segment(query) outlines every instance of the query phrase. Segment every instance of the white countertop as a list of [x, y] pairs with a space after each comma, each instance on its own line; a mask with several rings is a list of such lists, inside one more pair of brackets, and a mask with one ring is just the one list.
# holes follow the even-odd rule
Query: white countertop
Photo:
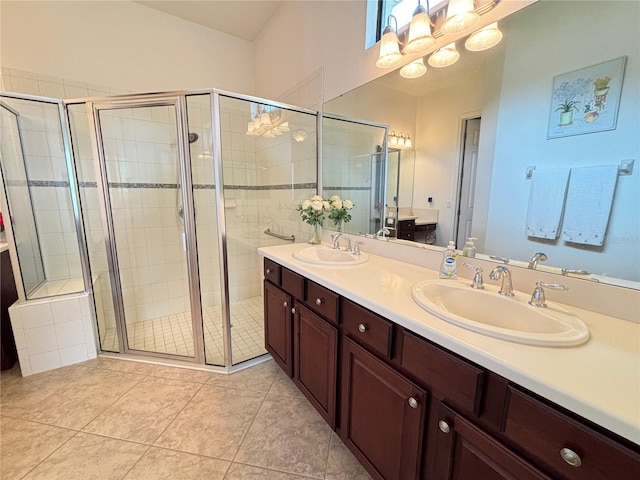
[[579, 316], [589, 327], [592, 338], [585, 344], [577, 347], [555, 348], [528, 346], [492, 338], [451, 324], [428, 313], [413, 302], [410, 288], [419, 281], [439, 278], [436, 271], [368, 253], [370, 259], [361, 265], [344, 267], [329, 267], [306, 264], [293, 258], [291, 252], [309, 245], [292, 244], [260, 248], [259, 253], [422, 336], [562, 406], [623, 437], [640, 445], [640, 324], [562, 304], [561, 306]]

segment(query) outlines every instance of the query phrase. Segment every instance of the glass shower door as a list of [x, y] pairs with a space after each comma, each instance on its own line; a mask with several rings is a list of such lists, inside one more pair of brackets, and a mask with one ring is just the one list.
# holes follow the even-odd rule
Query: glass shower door
[[109, 249], [111, 254], [112, 281], [116, 311], [120, 311], [120, 333], [124, 343], [124, 350], [193, 358], [201, 358], [196, 342], [200, 312], [193, 319], [191, 287], [185, 218], [194, 211], [186, 207], [183, 179], [190, 178], [184, 171], [186, 162], [181, 161], [176, 103], [163, 105], [124, 107], [96, 106], [98, 143], [102, 148], [102, 185], [107, 214], [112, 230]]

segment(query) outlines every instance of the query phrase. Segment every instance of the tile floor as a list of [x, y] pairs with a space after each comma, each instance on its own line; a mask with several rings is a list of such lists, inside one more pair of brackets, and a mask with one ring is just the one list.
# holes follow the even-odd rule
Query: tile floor
[[[129, 346], [134, 349], [188, 356], [193, 356], [193, 343], [191, 315], [187, 313], [167, 316], [128, 325]], [[257, 357], [266, 353], [264, 341], [263, 298], [259, 296], [231, 303], [232, 340], [232, 355], [234, 364]], [[207, 363], [213, 365], [224, 365], [224, 355], [221, 306], [206, 307], [203, 312], [204, 336]], [[103, 332], [101, 345], [104, 351], [118, 351], [115, 326]]]
[[371, 479], [291, 381], [271, 360], [233, 374], [227, 375], [99, 357], [88, 362], [23, 378], [16, 367], [0, 374], [0, 479], [116, 480], [263, 479], [283, 480], [322, 479], [363, 480]]

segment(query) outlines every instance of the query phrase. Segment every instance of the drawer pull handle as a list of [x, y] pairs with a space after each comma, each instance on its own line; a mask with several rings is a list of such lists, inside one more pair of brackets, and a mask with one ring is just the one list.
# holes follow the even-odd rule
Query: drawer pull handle
[[288, 302], [284, 301], [283, 303], [283, 307], [286, 307], [284, 308], [288, 307]]
[[438, 423], [439, 428], [443, 433], [448, 434], [450, 431], [450, 427], [446, 421], [442, 420], [441, 419]]
[[271, 271], [268, 267], [265, 272], [267, 275], [271, 274]]
[[361, 333], [365, 333], [367, 329], [367, 327], [363, 324], [359, 324], [358, 329]]
[[323, 302], [324, 301], [320, 298], [317, 298], [315, 301], [316, 305], [318, 305], [318, 306], [322, 304]]
[[560, 451], [560, 455], [565, 462], [570, 465], [574, 467], [580, 467], [582, 463], [580, 457], [577, 453], [572, 450], [568, 448], [562, 448]]
[[418, 402], [414, 397], [410, 397], [408, 400], [408, 402], [411, 408], [418, 408]]
[[296, 313], [295, 307], [294, 309], [292, 306], [291, 311], [291, 313], [294, 314]]

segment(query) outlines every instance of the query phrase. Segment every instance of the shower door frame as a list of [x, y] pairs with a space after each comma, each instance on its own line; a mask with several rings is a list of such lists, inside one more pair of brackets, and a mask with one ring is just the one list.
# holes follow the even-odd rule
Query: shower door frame
[[[101, 213], [104, 231], [108, 233], [105, 240], [115, 318], [119, 349], [121, 353], [163, 358], [169, 358], [192, 363], [205, 364], [205, 356], [203, 326], [195, 222], [195, 207], [194, 203], [190, 151], [188, 147], [188, 132], [186, 95], [183, 91], [174, 93], [148, 94], [87, 99], [85, 103], [89, 120], [91, 141], [94, 155], [99, 198], [102, 204]], [[136, 349], [130, 348], [129, 343], [117, 252], [114, 226], [104, 150], [101, 140], [103, 139], [99, 115], [100, 110], [118, 110], [160, 106], [173, 107], [176, 115], [178, 163], [182, 193], [187, 270], [194, 353], [193, 357], [175, 354]]]
[[[89, 265], [89, 257], [85, 232], [85, 228], [81, 212], [80, 189], [76, 173], [76, 166], [71, 145], [70, 124], [66, 107], [65, 100], [37, 95], [3, 91], [0, 94], [0, 98], [6, 98], [25, 101], [31, 101], [55, 105], [57, 108], [67, 176], [69, 183], [69, 192], [80, 261], [84, 293], [91, 293], [93, 288]], [[7, 242], [13, 247], [9, 249], [10, 257], [15, 278], [19, 280], [16, 284], [19, 302], [27, 302], [29, 293], [25, 289], [12, 227], [10, 219], [7, 219]], [[7, 195], [2, 185], [2, 200], [3, 210], [9, 212]], [[18, 121], [18, 128], [22, 149], [22, 132]], [[41, 296], [37, 300], [51, 298], [58, 295]], [[40, 244], [40, 238], [38, 234], [36, 239]], [[45, 271], [45, 278], [43, 282], [47, 281]], [[18, 120], [20, 116], [18, 112]]]
[[[384, 170], [384, 180], [378, 179], [382, 184], [380, 188], [383, 200], [383, 204], [387, 204], [387, 196], [386, 179], [388, 171], [388, 162], [389, 148], [388, 143], [389, 125], [382, 123], [348, 117], [341, 115], [321, 112], [319, 116], [320, 120], [326, 119], [333, 120], [379, 128], [384, 130], [383, 142], [380, 146], [380, 151], [369, 154], [369, 158], [384, 155], [384, 160], [383, 164]], [[376, 214], [375, 203], [375, 191], [372, 190], [370, 201], [369, 224]], [[318, 178], [318, 195], [322, 195], [324, 188], [324, 182], [321, 167], [319, 167]], [[323, 127], [321, 127], [318, 139], [319, 149], [320, 155], [322, 155], [322, 131]], [[371, 172], [371, 178], [374, 178], [375, 167], [372, 160], [370, 168]], [[381, 226], [385, 226], [384, 223], [385, 210], [383, 206], [381, 218]], [[376, 232], [366, 232], [370, 234]]]

